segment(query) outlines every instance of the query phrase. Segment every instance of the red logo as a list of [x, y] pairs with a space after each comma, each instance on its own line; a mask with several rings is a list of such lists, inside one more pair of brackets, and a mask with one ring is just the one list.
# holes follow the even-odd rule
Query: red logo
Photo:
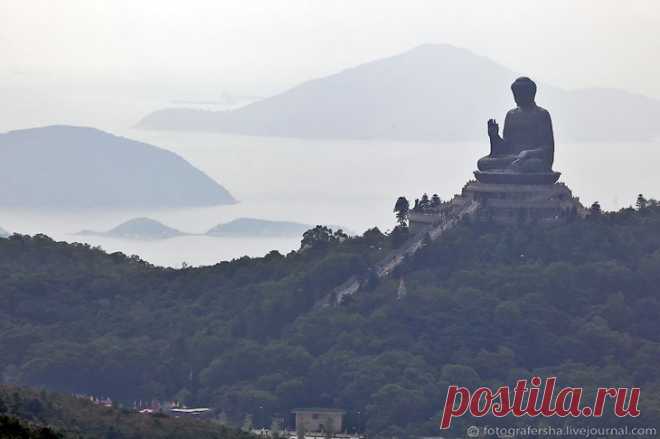
[[611, 388], [602, 387], [597, 389], [596, 397], [592, 406], [581, 404], [584, 388], [576, 387], [563, 387], [555, 395], [556, 377], [547, 377], [543, 386], [541, 377], [532, 377], [531, 380], [518, 380], [512, 390], [509, 386], [503, 386], [494, 391], [489, 388], [481, 387], [471, 392], [468, 388], [451, 385], [448, 390], [440, 425], [441, 430], [450, 428], [452, 419], [469, 413], [472, 417], [482, 417], [490, 414], [496, 417], [511, 415], [518, 417], [526, 416], [533, 417], [541, 416], [546, 417], [602, 417], [608, 400], [613, 400], [613, 412], [618, 417], [637, 417], [640, 413], [638, 407], [640, 395], [640, 388]]

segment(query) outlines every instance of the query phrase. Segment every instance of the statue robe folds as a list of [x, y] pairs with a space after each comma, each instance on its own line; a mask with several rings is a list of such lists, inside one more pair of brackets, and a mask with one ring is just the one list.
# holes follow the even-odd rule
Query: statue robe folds
[[548, 111], [534, 104], [533, 104], [524, 108], [519, 107], [509, 111], [506, 115], [502, 138], [499, 136], [497, 124], [494, 120], [489, 121], [489, 134], [491, 146], [491, 153], [478, 161], [478, 169], [483, 172], [536, 173], [551, 173], [554, 156], [554, 139], [551, 118]]

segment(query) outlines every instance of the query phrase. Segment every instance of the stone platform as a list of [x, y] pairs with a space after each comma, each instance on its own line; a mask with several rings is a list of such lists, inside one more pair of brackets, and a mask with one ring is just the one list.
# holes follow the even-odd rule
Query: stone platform
[[482, 171], [475, 171], [474, 173], [476, 180], [482, 183], [505, 184], [528, 185], [544, 185], [553, 184], [557, 182], [562, 173], [556, 172], [532, 173], [518, 173], [502, 171], [490, 171], [486, 172]]
[[480, 220], [492, 221], [499, 224], [549, 223], [566, 221], [571, 218], [584, 215], [584, 208], [577, 197], [574, 197], [570, 189], [564, 183], [542, 184], [513, 184], [487, 183], [479, 181], [471, 181], [465, 185], [460, 196], [456, 197], [456, 202], [478, 202], [480, 207], [477, 215]]
[[478, 209], [470, 216], [474, 219], [504, 225], [543, 223], [549, 224], [567, 221], [578, 216], [583, 216], [587, 213], [577, 197], [574, 197], [570, 189], [564, 183], [536, 184], [514, 184], [488, 183], [480, 181], [470, 181], [463, 187], [462, 192], [436, 211], [412, 211], [409, 215], [411, 229], [416, 230], [424, 229], [437, 224], [451, 217], [464, 206], [478, 204]]

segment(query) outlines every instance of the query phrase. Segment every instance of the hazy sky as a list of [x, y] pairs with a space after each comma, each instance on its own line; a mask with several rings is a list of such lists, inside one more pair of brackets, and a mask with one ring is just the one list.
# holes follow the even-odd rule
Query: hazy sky
[[[400, 193], [413, 197], [426, 190], [450, 197], [470, 175], [474, 161], [488, 149], [487, 143], [452, 150], [452, 163], [436, 172], [447, 153], [434, 145], [418, 144], [413, 149], [369, 143], [327, 142], [310, 149], [307, 140], [252, 138], [187, 133], [151, 132], [131, 129], [142, 117], [177, 100], [217, 100], [224, 93], [265, 96], [277, 93], [308, 79], [327, 75], [371, 60], [394, 55], [426, 43], [448, 44], [469, 49], [543, 82], [566, 88], [590, 86], [616, 87], [660, 98], [660, 0], [263, 0], [0, 0], [0, 131], [54, 124], [87, 125], [173, 149], [229, 188], [242, 202], [236, 215], [310, 222], [333, 222], [354, 228], [391, 222], [391, 197]], [[638, 192], [658, 186], [655, 170], [657, 143], [630, 146], [638, 153], [620, 157], [620, 146], [559, 145], [558, 166], [586, 204], [599, 199], [607, 209], [630, 204]], [[26, 231], [57, 232], [62, 239], [82, 228], [111, 228], [120, 220], [99, 215], [100, 224], [75, 214], [76, 224], [38, 215]], [[172, 226], [199, 231], [223, 220], [234, 219], [212, 212], [202, 223], [197, 212], [184, 214], [190, 224], [165, 221]], [[27, 221], [22, 214], [10, 221], [3, 211], [3, 228], [21, 231]], [[610, 169], [632, 169], [618, 181], [607, 178]], [[420, 171], [419, 156], [436, 157], [423, 162], [430, 169]], [[191, 254], [205, 255], [199, 247], [190, 246]], [[241, 240], [239, 252], [247, 251], [248, 245]], [[310, 210], [309, 199], [321, 201]], [[393, 166], [404, 170], [392, 177]], [[181, 248], [172, 248], [179, 258]], [[592, 159], [597, 149], [598, 161]]]
[[446, 43], [471, 49], [514, 69], [563, 87], [604, 86], [624, 88], [660, 98], [660, 0], [477, 1], [291, 0], [281, 1], [153, 0], [0, 0], [0, 89], [19, 86], [50, 87], [64, 92], [81, 87], [116, 92], [117, 87], [131, 93], [170, 94], [169, 98], [202, 97], [226, 90], [236, 93], [272, 94], [309, 78], [325, 75], [369, 60], [392, 55], [423, 43]]

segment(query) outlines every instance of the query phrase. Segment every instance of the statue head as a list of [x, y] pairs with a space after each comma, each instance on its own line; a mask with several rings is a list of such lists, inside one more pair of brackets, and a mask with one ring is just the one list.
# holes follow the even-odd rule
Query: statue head
[[527, 77], [519, 77], [512, 83], [511, 87], [514, 97], [515, 102], [519, 106], [527, 106], [535, 102], [534, 101], [537, 88], [535, 83], [531, 79]]

